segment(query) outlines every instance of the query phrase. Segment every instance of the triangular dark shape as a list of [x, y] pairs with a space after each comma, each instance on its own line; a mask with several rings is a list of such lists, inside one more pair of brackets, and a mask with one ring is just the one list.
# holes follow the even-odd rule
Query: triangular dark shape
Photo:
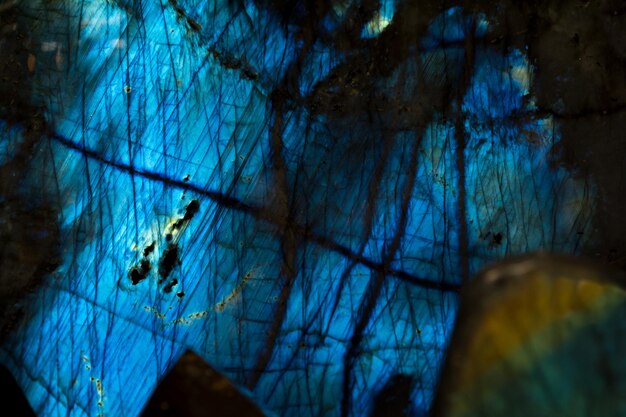
[[264, 415], [249, 397], [239, 391], [232, 382], [209, 366], [202, 358], [191, 352], [186, 352], [161, 382], [158, 386], [142, 413], [142, 417], [198, 417], [202, 416], [221, 417], [263, 417]]
[[21, 388], [9, 370], [4, 366], [0, 366], [0, 404], [2, 404], [2, 411], [0, 414], [13, 417], [37, 417], [27, 400]]
[[375, 396], [374, 405], [370, 417], [407, 417], [411, 415], [411, 395], [414, 388], [414, 381], [411, 376], [400, 374], [396, 374], [389, 378], [389, 379], [379, 393]]

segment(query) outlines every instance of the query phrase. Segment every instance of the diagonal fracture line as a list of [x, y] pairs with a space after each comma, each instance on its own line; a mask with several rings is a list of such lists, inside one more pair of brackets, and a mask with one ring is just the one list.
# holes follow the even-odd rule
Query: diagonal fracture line
[[[121, 171], [177, 188], [195, 193], [211, 200], [219, 206], [252, 215], [255, 218], [280, 227], [282, 222], [273, 216], [268, 210], [245, 203], [238, 199], [224, 194], [220, 192], [208, 190], [192, 183], [174, 179], [154, 171], [137, 168], [128, 164], [107, 159], [97, 152], [82, 146], [56, 133], [49, 133], [49, 137], [61, 145], [82, 154], [88, 158]], [[329, 238], [324, 236], [310, 233], [305, 226], [294, 226], [294, 231], [305, 239], [354, 261], [370, 269], [426, 289], [438, 290], [444, 292], [458, 293], [460, 289], [460, 284], [445, 282], [439, 282], [419, 277], [403, 270], [391, 269], [386, 264], [369, 259], [358, 254], [349, 248], [336, 242]]]

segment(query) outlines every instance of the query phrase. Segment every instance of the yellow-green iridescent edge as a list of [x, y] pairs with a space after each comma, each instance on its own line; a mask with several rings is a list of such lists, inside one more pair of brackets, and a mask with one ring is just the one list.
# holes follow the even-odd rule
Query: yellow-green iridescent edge
[[[535, 259], [528, 257], [499, 266], [484, 273], [463, 296], [458, 320], [433, 413], [437, 416], [562, 415], [603, 415], [591, 413], [587, 406], [595, 403], [594, 410], [605, 409], [596, 405], [599, 397], [612, 402], [617, 409], [626, 408], [620, 401], [621, 386], [606, 378], [619, 379], [611, 374], [620, 367], [601, 363], [620, 361], [615, 351], [624, 345], [626, 321], [626, 294], [620, 283], [602, 271], [568, 258], [539, 255]], [[618, 415], [609, 410], [601, 413]]]

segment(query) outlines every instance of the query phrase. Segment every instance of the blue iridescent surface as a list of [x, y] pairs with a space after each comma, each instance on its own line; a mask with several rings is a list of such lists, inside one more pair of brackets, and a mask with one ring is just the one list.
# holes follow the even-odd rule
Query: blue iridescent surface
[[[469, 18], [455, 7], [430, 20], [420, 44], [394, 70], [373, 80], [372, 90], [400, 100], [419, 116], [377, 121], [377, 114], [351, 113], [348, 106], [329, 113], [312, 111], [314, 99], [335, 94], [323, 82], [351, 56], [321, 39], [306, 45], [292, 25], [279, 21], [262, 3], [194, 0], [164, 1], [26, 1], [21, 5], [26, 20], [33, 19], [33, 100], [44, 105], [51, 130], [38, 146], [27, 181], [29, 186], [60, 199], [62, 263], [29, 302], [28, 324], [18, 329], [3, 346], [0, 357], [14, 372], [37, 413], [46, 416], [137, 416], [164, 374], [189, 347], [252, 394], [269, 413], [287, 416], [367, 416], [376, 393], [395, 374], [409, 374], [415, 383], [412, 398], [415, 414], [425, 413], [431, 402], [443, 352], [455, 317], [458, 285], [488, 262], [509, 255], [542, 248], [575, 253], [584, 244], [593, 211], [594, 186], [551, 162], [551, 150], [560, 139], [558, 123], [549, 116], [536, 117], [529, 85], [533, 70], [521, 49], [502, 52], [485, 43], [478, 47], [468, 70], [462, 43], [467, 36], [482, 37], [489, 33], [489, 22], [480, 16]], [[360, 35], [366, 43], [392, 30], [397, 3], [383, 1], [374, 23], [366, 25]], [[421, 98], [466, 74], [472, 74], [460, 91], [438, 106]], [[287, 104], [275, 97], [294, 63], [298, 63], [297, 96]], [[8, 158], [20, 128], [6, 127], [0, 157]], [[321, 22], [329, 29], [342, 23], [342, 6], [336, 6]], [[380, 98], [380, 115], [393, 106]]]

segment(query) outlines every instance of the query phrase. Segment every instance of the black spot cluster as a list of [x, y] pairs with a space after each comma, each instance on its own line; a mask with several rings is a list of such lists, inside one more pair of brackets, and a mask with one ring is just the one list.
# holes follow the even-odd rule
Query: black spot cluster
[[[180, 249], [178, 244], [174, 241], [173, 234], [168, 232], [165, 237], [167, 244], [159, 259], [157, 272], [159, 276], [158, 284], [163, 284], [163, 291], [166, 293], [171, 293], [174, 287], [179, 283], [178, 279], [174, 278], [167, 282], [173, 270], [176, 266], [181, 264], [180, 257]], [[128, 274], [133, 286], [138, 284], [147, 278], [152, 269], [152, 264], [148, 258], [155, 250], [157, 241], [153, 241], [150, 245], [146, 246], [143, 251], [143, 256], [139, 263], [130, 269]], [[198, 200], [194, 199], [187, 205], [184, 215], [176, 221], [172, 227], [172, 230], [181, 230], [196, 214], [199, 210], [200, 206]], [[178, 292], [177, 295], [180, 299], [184, 296], [184, 292]]]
[[[199, 210], [199, 201], [194, 199], [187, 205], [186, 210], [184, 216], [176, 221], [172, 227], [175, 230], [179, 230], [187, 223], [192, 219]], [[168, 234], [170, 238], [171, 241], [171, 234]]]
[[483, 240], [488, 241], [489, 241], [489, 247], [493, 248], [501, 245], [503, 241], [504, 237], [502, 233], [500, 232], [493, 232], [493, 233], [490, 231], [485, 234], [480, 236]]
[[129, 277], [131, 280], [133, 285], [136, 285], [147, 278], [148, 275], [152, 268], [152, 266], [148, 258], [149, 255], [154, 249], [156, 241], [151, 244], [144, 249], [143, 254], [144, 258], [140, 260], [139, 264], [130, 269], [129, 273]]
[[159, 267], [158, 272], [160, 277], [159, 282], [160, 284], [167, 279], [176, 265], [180, 264], [179, 253], [179, 246], [175, 243], [170, 243], [167, 247], [163, 253], [159, 262]]

